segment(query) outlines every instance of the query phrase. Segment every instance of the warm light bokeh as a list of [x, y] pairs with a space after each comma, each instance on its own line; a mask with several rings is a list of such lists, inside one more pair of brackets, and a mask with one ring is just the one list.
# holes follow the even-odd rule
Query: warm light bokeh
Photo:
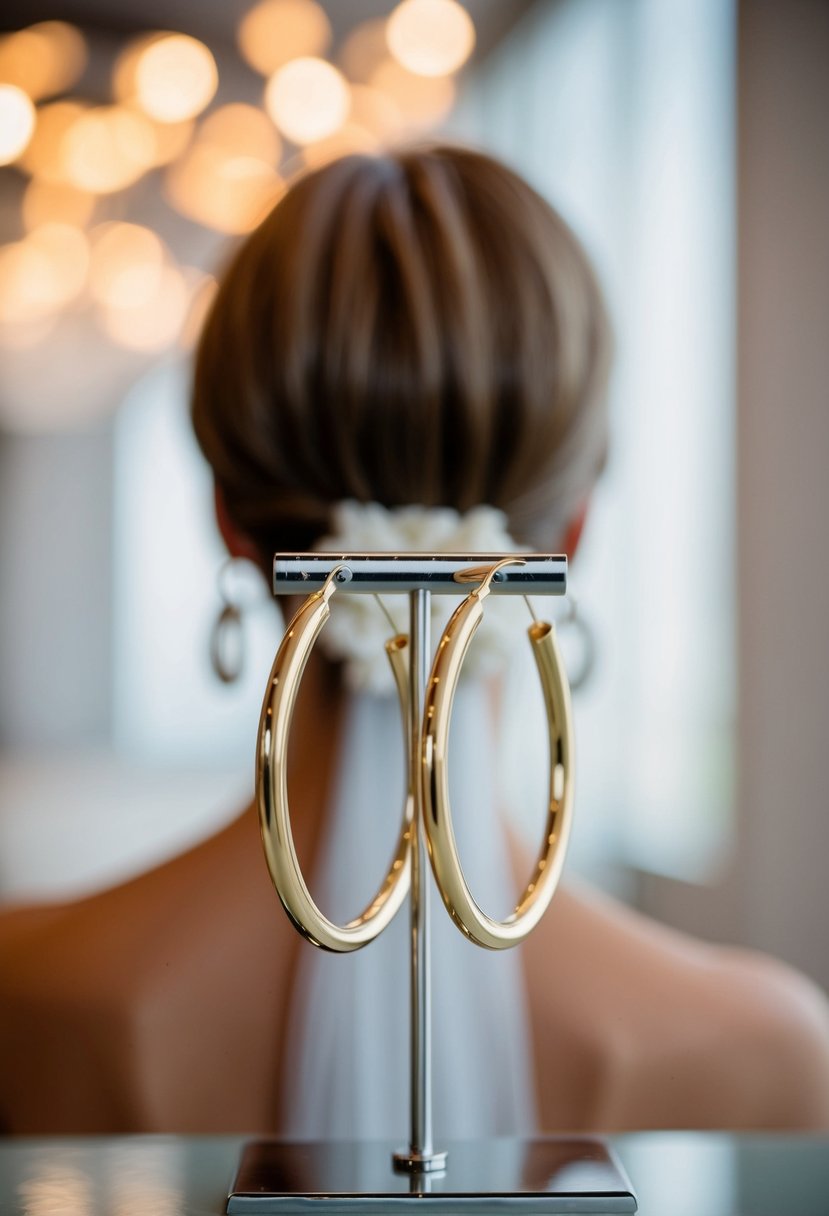
[[371, 86], [390, 97], [399, 108], [408, 127], [421, 129], [439, 124], [449, 114], [455, 99], [455, 85], [450, 77], [427, 78], [408, 71], [393, 59], [388, 58], [375, 70], [370, 79]]
[[79, 296], [85, 285], [90, 262], [90, 251], [88, 238], [77, 226], [51, 221], [35, 227], [27, 238], [28, 243], [45, 254], [50, 261], [53, 279], [53, 297], [57, 307], [62, 307], [70, 303]]
[[80, 230], [69, 225], [49, 223], [36, 229], [23, 240], [0, 247], [0, 323], [12, 327], [23, 327], [49, 318], [77, 297], [84, 287], [89, 263], [88, 241]]
[[155, 298], [165, 259], [164, 245], [153, 231], [140, 225], [128, 223], [111, 222], [98, 226], [92, 233], [92, 252], [89, 276], [90, 293], [97, 304], [109, 308], [122, 309], [140, 306]]
[[101, 106], [87, 111], [73, 121], [61, 139], [60, 156], [64, 179], [77, 188], [100, 194], [114, 193], [134, 183], [153, 165], [156, 147], [153, 127], [143, 115], [121, 106]]
[[[251, 230], [282, 195], [286, 176], [351, 152], [372, 154], [409, 130], [421, 131], [442, 121], [455, 100], [450, 76], [475, 46], [468, 16], [454, 0], [405, 0], [392, 14], [353, 25], [348, 17], [336, 68], [326, 57], [332, 42], [332, 25], [320, 0], [258, 0], [240, 20], [238, 45], [249, 66], [268, 77], [261, 106], [231, 100], [199, 118], [218, 92], [218, 67], [208, 46], [184, 33], [150, 29], [125, 43], [112, 64], [112, 102], [93, 104], [75, 97], [47, 100], [72, 88], [86, 68], [89, 50], [83, 33], [63, 21], [45, 21], [0, 37], [0, 165], [15, 163], [31, 178], [19, 193], [19, 220], [26, 237], [0, 247], [0, 343], [21, 349], [63, 329], [63, 312], [76, 302], [74, 323], [84, 325], [92, 315], [113, 342], [135, 351], [160, 351], [176, 341], [191, 345], [215, 290], [215, 280], [194, 268], [181, 268], [157, 232], [140, 224], [121, 222], [140, 195], [116, 197], [159, 168], [164, 198], [182, 216], [216, 232], [238, 236]], [[95, 82], [100, 78], [102, 48], [95, 41]]]
[[186, 318], [189, 304], [189, 296], [183, 275], [177, 267], [165, 262], [160, 268], [153, 290], [144, 297], [122, 306], [108, 305], [101, 309], [98, 320], [105, 333], [119, 345], [134, 351], [151, 352], [164, 349], [176, 341]]
[[313, 0], [263, 0], [245, 14], [239, 26], [238, 41], [240, 50], [249, 65], [266, 77], [291, 60], [303, 57], [316, 57], [325, 53], [331, 41], [331, 27], [325, 11]]
[[183, 159], [169, 168], [165, 181], [165, 193], [168, 200], [181, 214], [206, 226], [227, 234], [241, 234], [252, 229], [276, 199], [282, 187], [282, 180], [271, 165], [253, 156], [229, 154], [216, 146], [199, 142]]
[[337, 61], [350, 81], [366, 82], [379, 65], [388, 57], [388, 49], [386, 37], [386, 18], [376, 18], [357, 25], [347, 36], [337, 54]]
[[11, 163], [23, 153], [30, 141], [34, 132], [36, 119], [34, 106], [25, 92], [14, 84], [0, 84], [0, 165]]
[[154, 31], [132, 38], [116, 57], [112, 73], [112, 88], [114, 99], [123, 104], [136, 103], [136, 72], [139, 61], [144, 52], [152, 45], [165, 37], [164, 32]]
[[78, 29], [62, 21], [46, 21], [4, 36], [0, 41], [0, 82], [12, 83], [24, 90], [32, 100], [36, 101], [65, 91], [75, 84], [82, 74], [87, 62], [86, 40]]
[[135, 98], [150, 117], [160, 122], [180, 122], [198, 115], [212, 100], [218, 85], [218, 72], [213, 56], [207, 47], [195, 38], [181, 34], [169, 34], [155, 39], [141, 49], [134, 67]]
[[351, 107], [348, 125], [354, 124], [373, 134], [381, 143], [393, 140], [401, 131], [405, 124], [404, 116], [398, 103], [386, 93], [367, 85], [356, 84], [351, 86]]
[[20, 158], [20, 164], [37, 179], [54, 184], [65, 184], [66, 180], [63, 156], [63, 141], [66, 134], [88, 109], [85, 104], [77, 101], [58, 101], [38, 108], [35, 130], [29, 144]]
[[332, 65], [326, 61], [314, 58], [295, 59], [277, 71], [267, 84], [265, 95], [265, 106], [273, 120], [284, 135], [298, 145], [305, 145], [333, 135], [343, 124], [348, 116], [350, 106], [349, 87], [342, 74]]
[[54, 311], [52, 268], [48, 256], [26, 241], [19, 241], [0, 247], [0, 323], [12, 326], [19, 324], [24, 325], [50, 316]]
[[169, 164], [184, 152], [193, 137], [196, 123], [192, 120], [185, 120], [175, 123], [164, 123], [148, 119], [153, 131], [154, 149], [152, 164], [155, 167]]
[[386, 28], [386, 37], [389, 48], [396, 60], [409, 71], [425, 77], [437, 77], [453, 73], [468, 59], [475, 45], [475, 31], [473, 22], [464, 8], [454, 0], [403, 0], [390, 15]]
[[205, 118], [199, 130], [198, 141], [201, 146], [213, 146], [229, 155], [253, 157], [268, 164], [277, 165], [281, 154], [281, 140], [272, 122], [260, 108], [241, 103], [233, 103], [218, 108]]
[[301, 155], [303, 165], [309, 168], [315, 168], [345, 155], [356, 153], [369, 154], [378, 153], [381, 143], [375, 135], [362, 126], [348, 122], [329, 138], [312, 143], [304, 148]]
[[90, 220], [96, 204], [96, 196], [68, 185], [41, 180], [35, 178], [28, 183], [23, 195], [21, 210], [24, 227], [29, 231], [51, 220], [83, 228]]

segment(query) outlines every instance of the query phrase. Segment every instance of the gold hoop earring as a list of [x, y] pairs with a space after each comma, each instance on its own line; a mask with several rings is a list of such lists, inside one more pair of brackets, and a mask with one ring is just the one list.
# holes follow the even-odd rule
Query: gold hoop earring
[[[342, 926], [330, 921], [314, 902], [299, 865], [292, 835], [287, 790], [287, 743], [298, 690], [312, 647], [330, 615], [329, 601], [344, 567], [338, 566], [331, 573], [323, 586], [302, 604], [289, 625], [272, 666], [260, 718], [257, 745], [256, 795], [263, 846], [272, 881], [289, 918], [300, 933], [312, 943], [331, 952], [346, 953], [368, 944], [390, 923], [407, 896], [410, 880], [413, 801], [410, 777], [402, 825], [391, 866], [378, 891], [359, 916]], [[386, 650], [394, 675], [407, 728], [408, 708], [408, 638], [400, 633], [386, 643]]]
[[483, 600], [489, 595], [491, 582], [502, 568], [522, 559], [503, 559], [490, 568], [480, 586], [455, 609], [438, 646], [425, 696], [421, 758], [424, 820], [432, 868], [447, 911], [462, 933], [481, 947], [498, 950], [518, 944], [533, 930], [549, 904], [560, 877], [571, 827], [573, 798], [573, 750], [570, 696], [552, 624], [534, 619], [528, 633], [541, 682], [549, 731], [550, 757], [550, 787], [544, 839], [533, 871], [512, 915], [499, 922], [483, 912], [470, 891], [462, 869], [453, 828], [448, 785], [448, 743], [453, 700], [463, 662], [473, 636], [483, 616]]

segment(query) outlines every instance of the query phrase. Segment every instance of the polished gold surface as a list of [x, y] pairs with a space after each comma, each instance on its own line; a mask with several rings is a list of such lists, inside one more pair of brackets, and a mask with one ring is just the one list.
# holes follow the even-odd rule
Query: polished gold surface
[[483, 947], [500, 950], [517, 944], [532, 931], [548, 906], [560, 877], [571, 826], [573, 802], [573, 749], [570, 695], [552, 624], [535, 620], [528, 632], [542, 687], [549, 730], [550, 762], [550, 789], [544, 837], [535, 867], [513, 913], [503, 921], [494, 920], [479, 907], [465, 880], [453, 828], [448, 784], [448, 756], [451, 713], [456, 688], [467, 650], [483, 616], [483, 603], [500, 568], [521, 559], [507, 559], [489, 568], [480, 587], [471, 593], [454, 612], [439, 643], [426, 691], [421, 746], [421, 770], [424, 822], [434, 874], [445, 906], [455, 924], [470, 940]]
[[[389, 924], [406, 898], [410, 885], [413, 799], [410, 779], [400, 834], [390, 868], [374, 897], [358, 917], [342, 926], [330, 921], [315, 904], [303, 876], [292, 837], [287, 787], [287, 753], [289, 732], [299, 686], [313, 645], [330, 615], [329, 601], [335, 590], [338, 570], [333, 570], [322, 589], [310, 596], [296, 613], [279, 648], [270, 674], [260, 718], [257, 745], [256, 794], [264, 852], [274, 885], [287, 914], [300, 933], [317, 946], [335, 952], [349, 952], [368, 944]], [[404, 727], [408, 740], [408, 639], [402, 634], [388, 641], [386, 648], [400, 696]]]
[[494, 950], [518, 944], [534, 928], [550, 902], [561, 873], [570, 832], [573, 806], [573, 751], [570, 695], [552, 624], [535, 619], [528, 632], [542, 687], [549, 732], [550, 780], [544, 837], [532, 874], [512, 914], [500, 922], [485, 913], [474, 898], [464, 876], [452, 822], [448, 774], [449, 731], [455, 692], [467, 651], [483, 616], [483, 603], [504, 567], [526, 564], [522, 557], [511, 556], [487, 566], [477, 566], [463, 572], [463, 582], [474, 576], [482, 581], [454, 612], [440, 640], [428, 680], [420, 730], [410, 707], [409, 641], [399, 634], [385, 645], [400, 698], [405, 736], [413, 751], [409, 763], [410, 780], [400, 834], [391, 866], [376, 894], [360, 915], [342, 927], [329, 920], [315, 904], [302, 874], [292, 838], [287, 789], [287, 740], [298, 690], [311, 649], [330, 615], [329, 601], [340, 581], [347, 582], [349, 571], [341, 564], [331, 571], [324, 584], [305, 601], [291, 621], [271, 670], [260, 719], [257, 747], [257, 801], [265, 855], [276, 890], [294, 926], [312, 943], [334, 952], [348, 952], [368, 943], [390, 923], [409, 892], [412, 878], [415, 792], [422, 801], [423, 825], [433, 872], [446, 909], [459, 929], [476, 944]]

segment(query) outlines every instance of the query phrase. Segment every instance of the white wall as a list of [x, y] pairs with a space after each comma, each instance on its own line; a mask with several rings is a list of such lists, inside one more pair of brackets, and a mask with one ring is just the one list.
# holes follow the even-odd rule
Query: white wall
[[738, 534], [739, 742], [738, 845], [730, 871], [712, 888], [683, 887], [651, 879], [645, 882], [642, 895], [647, 909], [692, 929], [768, 949], [798, 965], [829, 987], [829, 534], [829, 137], [829, 6], [816, 0], [792, 0], [788, 3], [745, 2], [739, 21], [739, 132]]

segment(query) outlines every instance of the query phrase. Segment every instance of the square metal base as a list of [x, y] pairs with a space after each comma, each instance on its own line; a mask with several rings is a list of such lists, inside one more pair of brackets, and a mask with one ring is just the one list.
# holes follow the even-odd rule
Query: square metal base
[[634, 1213], [638, 1207], [631, 1185], [612, 1150], [598, 1138], [551, 1137], [531, 1140], [507, 1139], [440, 1143], [449, 1152], [445, 1171], [409, 1174], [393, 1170], [392, 1155], [398, 1144], [376, 1141], [338, 1141], [302, 1144], [268, 1139], [246, 1145], [227, 1205], [229, 1216], [275, 1213], [285, 1216], [306, 1216], [317, 1211], [331, 1216], [415, 1212], [430, 1216], [505, 1214], [513, 1209], [522, 1213]]

